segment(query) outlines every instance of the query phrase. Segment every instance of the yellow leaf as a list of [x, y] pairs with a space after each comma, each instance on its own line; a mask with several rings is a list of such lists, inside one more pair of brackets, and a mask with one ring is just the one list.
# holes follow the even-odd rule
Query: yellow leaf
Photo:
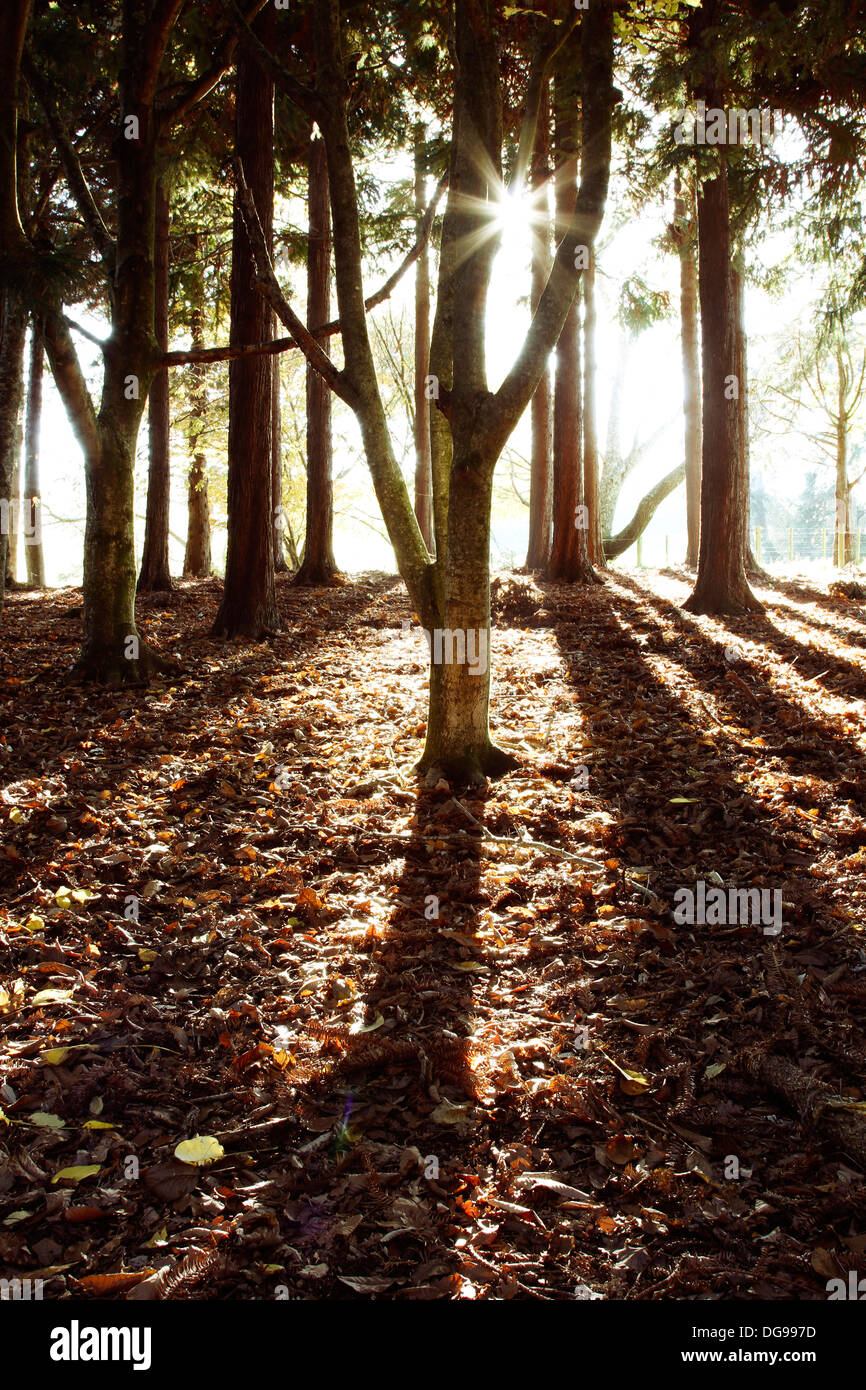
[[158, 956], [158, 951], [148, 948], [140, 948], [138, 951], [138, 956], [141, 961], [148, 963], [155, 961]]
[[224, 1156], [224, 1150], [219, 1141], [210, 1136], [197, 1135], [192, 1138], [179, 1143], [174, 1150], [174, 1156], [180, 1161], [186, 1164], [204, 1166], [214, 1162]]
[[359, 1034], [371, 1032], [377, 1029], [383, 1025], [385, 1021], [384, 1016], [378, 1011], [376, 1017], [371, 1023], [356, 1022], [349, 1029], [350, 1034]]
[[59, 1170], [52, 1178], [52, 1185], [62, 1180], [76, 1183], [99, 1172], [101, 1165], [96, 1164], [92, 1165], [74, 1165]]
[[55, 1114], [46, 1112], [32, 1112], [29, 1117], [30, 1123], [40, 1127], [59, 1129], [65, 1127], [65, 1121], [60, 1117]]
[[167, 1229], [163, 1227], [155, 1233], [145, 1244], [145, 1248], [150, 1248], [167, 1243]]
[[44, 919], [37, 915], [31, 915], [23, 925], [24, 929], [32, 933], [44, 930], [45, 926]]
[[454, 968], [461, 971], [469, 973], [489, 973], [489, 967], [479, 962], [473, 961], [463, 961], [455, 964]]
[[4, 1225], [12, 1225], [31, 1216], [31, 1212], [24, 1210], [16, 1210], [9, 1214], [4, 1220]]
[[46, 989], [37, 993], [33, 998], [31, 1002], [35, 1005], [56, 1002], [62, 1002], [72, 998], [74, 991], [70, 990], [52, 989]]
[[65, 1047], [44, 1050], [40, 1055], [43, 1062], [49, 1065], [56, 1065], [62, 1063], [69, 1054], [71, 1048]]
[[10, 813], [10, 819], [12, 822], [17, 824], [26, 823], [27, 818], [18, 808], [14, 808]]
[[91, 1119], [83, 1123], [84, 1128], [93, 1130], [102, 1129], [112, 1129], [116, 1127], [113, 1123], [93, 1119]]

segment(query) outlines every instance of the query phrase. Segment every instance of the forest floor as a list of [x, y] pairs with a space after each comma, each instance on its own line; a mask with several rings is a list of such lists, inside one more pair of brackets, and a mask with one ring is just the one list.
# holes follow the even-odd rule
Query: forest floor
[[[259, 646], [219, 645], [207, 637], [221, 591], [214, 580], [139, 603], [142, 633], [183, 660], [184, 676], [152, 689], [102, 692], [63, 683], [78, 640], [77, 590], [8, 597], [0, 662], [0, 1268], [46, 1280], [46, 1296], [221, 1299], [697, 1298], [826, 1299], [828, 1278], [866, 1271], [866, 1190], [856, 1161], [753, 1080], [746, 1059], [767, 1048], [823, 1080], [848, 1105], [864, 1101], [866, 986], [866, 617], [860, 607], [792, 582], [761, 590], [766, 616], [721, 621], [681, 614], [689, 576], [673, 569], [632, 578], [616, 570], [589, 592], [507, 576], [496, 583], [492, 725], [523, 765], [481, 794], [419, 788], [410, 771], [423, 746], [426, 661], [400, 628], [412, 615], [401, 584], [379, 575], [316, 593], [278, 584], [285, 631]], [[782, 889], [784, 925], [776, 936], [753, 924], [677, 925], [673, 895], [698, 883]], [[178, 1161], [175, 1147], [196, 1135], [219, 1141], [210, 1165]]]

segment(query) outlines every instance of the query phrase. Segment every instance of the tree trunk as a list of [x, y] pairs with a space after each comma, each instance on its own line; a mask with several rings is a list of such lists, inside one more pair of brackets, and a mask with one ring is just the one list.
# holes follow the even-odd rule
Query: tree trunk
[[[149, 396], [149, 464], [145, 532], [141, 567], [137, 586], [138, 592], [164, 592], [172, 589], [169, 562], [170, 465], [170, 400], [169, 373], [165, 368], [154, 377]], [[158, 181], [156, 193], [154, 260], [155, 287], [154, 302], [154, 328], [157, 345], [161, 351], [167, 351], [169, 336], [169, 290], [170, 202], [163, 183]]]
[[[430, 279], [428, 246], [426, 242], [416, 262], [415, 297], [415, 367], [414, 390], [415, 494], [415, 511], [421, 533], [431, 555], [434, 547], [433, 534], [432, 457], [430, 427], [430, 403], [427, 392], [430, 352]], [[426, 206], [426, 170], [425, 127], [419, 123], [415, 128], [414, 197], [417, 229], [419, 236]]]
[[840, 547], [845, 565], [852, 563], [854, 558], [853, 543], [853, 529], [850, 523], [851, 491], [848, 480], [848, 437], [849, 429], [848, 384], [841, 346], [837, 346], [836, 359], [838, 390], [836, 420], [836, 451], [835, 490], [836, 516], [834, 534], [834, 565], [839, 566]]
[[693, 238], [694, 204], [692, 199], [692, 215], [687, 221], [685, 200], [678, 196], [675, 201], [675, 223], [679, 231], [681, 330], [683, 385], [684, 443], [687, 523], [687, 548], [685, 562], [688, 567], [697, 568], [700, 540], [701, 476], [701, 373], [698, 322], [698, 295], [697, 270]]
[[604, 545], [606, 558], [615, 559], [630, 547], [646, 529], [659, 506], [683, 482], [685, 475], [685, 464], [679, 464], [643, 497], [629, 523], [615, 536], [605, 540]]
[[[321, 376], [308, 363], [306, 376], [307, 458], [306, 533], [302, 565], [292, 582], [305, 586], [325, 585], [333, 581], [338, 572], [333, 553], [333, 510], [331, 392]], [[307, 269], [307, 323], [312, 326], [328, 322], [330, 317], [331, 261], [331, 234], [328, 175], [325, 147], [322, 138], [315, 138], [309, 145], [309, 223]], [[326, 337], [317, 340], [326, 353], [330, 340]]]
[[279, 359], [275, 358], [273, 364], [272, 387], [272, 493], [274, 528], [274, 565], [275, 573], [286, 573], [289, 567], [284, 553], [283, 532], [284, 523], [282, 501], [283, 462], [282, 457], [281, 400], [281, 383], [279, 365]]
[[[552, 523], [553, 447], [551, 379], [549, 370], [546, 366], [531, 402], [531, 425], [532, 433], [529, 512], [529, 537], [526, 566], [530, 570], [546, 570], [550, 557]], [[531, 311], [535, 313], [550, 271], [551, 253], [548, 181], [550, 173], [550, 102], [548, 81], [540, 110], [530, 180], [535, 192], [532, 204], [532, 226]]]
[[[205, 388], [206, 368], [204, 364], [194, 363], [190, 365], [189, 416], [187, 435], [190, 462], [188, 478], [188, 528], [183, 571], [184, 577], [207, 578], [212, 572], [210, 521], [208, 490], [207, 463], [202, 441], [207, 413], [207, 401]], [[190, 318], [192, 348], [199, 351], [204, 345], [202, 300], [204, 292], [203, 278], [197, 273], [193, 290], [193, 301]], [[194, 252], [198, 253], [199, 241], [197, 233], [192, 239]]]
[[42, 538], [42, 510], [39, 471], [40, 432], [41, 428], [44, 348], [41, 321], [34, 315], [31, 326], [30, 359], [25, 431], [24, 525], [27, 584], [40, 588], [45, 588], [44, 552]]
[[[553, 580], [587, 583], [597, 578], [589, 562], [582, 462], [582, 391], [579, 298], [577, 294], [571, 305], [556, 347], [553, 419], [553, 535], [548, 577]], [[554, 80], [554, 132], [557, 173], [556, 180], [557, 229], [566, 224], [574, 210], [577, 193], [577, 90], [573, 49], [569, 43], [561, 56]]]
[[19, 429], [19, 417], [23, 388], [23, 359], [26, 331], [26, 311], [22, 300], [13, 290], [7, 290], [3, 296], [0, 330], [0, 612], [4, 602], [7, 570], [7, 555], [14, 537], [15, 516], [11, 501], [13, 476], [20, 448]]
[[[721, 168], [714, 178], [703, 184], [698, 201], [699, 275], [703, 356], [703, 415], [701, 533], [698, 572], [695, 589], [684, 606], [688, 612], [721, 615], [762, 611], [762, 607], [749, 588], [745, 570], [746, 536], [740, 432], [740, 385], [737, 375], [734, 299], [731, 269], [730, 224], [727, 167], [724, 150], [717, 151]], [[711, 93], [707, 100], [708, 109], [718, 104]]]
[[745, 277], [736, 267], [732, 266], [732, 281], [734, 301], [734, 310], [736, 375], [739, 392], [739, 432], [741, 456], [741, 486], [745, 519], [744, 536], [745, 544], [744, 563], [747, 576], [753, 579], [768, 579], [767, 573], [758, 565], [752, 549], [751, 504], [751, 462], [750, 439], [748, 342], [746, 328], [745, 295]]
[[596, 296], [596, 258], [594, 249], [590, 248], [588, 266], [583, 278], [584, 310], [583, 473], [584, 501], [588, 520], [587, 549], [589, 562], [594, 566], [605, 567], [605, 553], [602, 540], [599, 489], [599, 473], [596, 388], [597, 374], [596, 345], [597, 319]]
[[[214, 636], [257, 639], [279, 627], [274, 580], [272, 448], [273, 359], [268, 355], [231, 360], [229, 369], [228, 500], [228, 543], [223, 597], [212, 630]], [[274, 177], [273, 134], [273, 84], [243, 45], [238, 56], [236, 90], [236, 151], [257, 206], [269, 253], [272, 249]], [[265, 342], [272, 337], [272, 310], [253, 285], [254, 262], [236, 194], [234, 209], [230, 291], [231, 307], [230, 344]], [[266, 43], [275, 11], [267, 10], [256, 28]]]

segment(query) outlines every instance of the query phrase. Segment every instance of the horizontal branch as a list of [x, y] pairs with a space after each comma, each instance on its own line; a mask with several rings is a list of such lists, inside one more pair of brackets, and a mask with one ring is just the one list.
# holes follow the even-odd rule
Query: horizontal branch
[[630, 522], [615, 536], [604, 541], [604, 554], [606, 559], [615, 559], [629, 548], [645, 530], [661, 503], [682, 484], [685, 478], [685, 463], [672, 470], [641, 500]]
[[236, 157], [233, 161], [238, 202], [249, 241], [255, 266], [255, 285], [293, 337], [309, 363], [322, 377], [334, 393], [354, 410], [357, 404], [357, 397], [344, 372], [339, 370], [286, 300], [277, 280], [269, 255], [264, 234], [252, 194], [246, 182], [242, 162]]
[[[159, 367], [172, 367], [194, 363], [205, 364], [257, 355], [274, 355], [299, 347], [294, 337], [276, 339], [266, 343], [167, 352], [160, 361]], [[409, 269], [418, 259], [430, 237], [436, 210], [449, 178], [445, 175], [440, 181], [424, 214], [416, 241], [397, 268], [379, 288], [365, 300], [366, 311], [371, 311], [390, 298], [394, 290]], [[311, 329], [311, 337], [316, 340], [339, 335], [342, 331], [342, 322], [338, 319]], [[92, 336], [80, 329], [86, 336]]]

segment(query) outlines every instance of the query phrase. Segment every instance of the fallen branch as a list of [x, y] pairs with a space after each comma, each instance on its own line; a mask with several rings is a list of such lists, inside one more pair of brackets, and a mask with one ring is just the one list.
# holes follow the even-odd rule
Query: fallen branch
[[820, 1138], [829, 1140], [847, 1153], [866, 1170], [866, 1107], [861, 1103], [841, 1101], [825, 1083], [803, 1071], [785, 1058], [763, 1051], [756, 1051], [747, 1056], [744, 1067], [750, 1076], [785, 1101], [800, 1117], [804, 1124]]

